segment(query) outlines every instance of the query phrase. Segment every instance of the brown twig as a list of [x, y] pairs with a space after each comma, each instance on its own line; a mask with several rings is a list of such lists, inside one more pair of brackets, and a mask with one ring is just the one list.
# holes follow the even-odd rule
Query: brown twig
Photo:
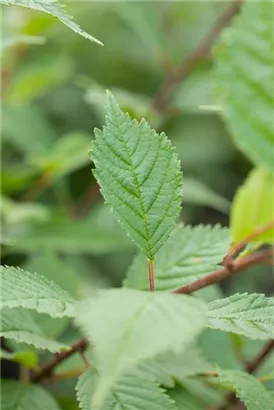
[[254, 374], [258, 369], [266, 358], [271, 352], [274, 348], [274, 340], [272, 340], [268, 342], [254, 359], [248, 362], [245, 367], [245, 371], [249, 373], [250, 374]]
[[78, 369], [72, 369], [68, 371], [55, 373], [48, 377], [43, 378], [43, 384], [46, 383], [50, 383], [61, 380], [73, 379], [77, 378], [82, 374], [85, 372], [86, 368], [80, 368]]
[[59, 353], [57, 353], [53, 359], [41, 369], [38, 373], [34, 374], [31, 380], [34, 383], [40, 382], [42, 379], [49, 378], [52, 374], [53, 370], [61, 363], [65, 360], [67, 359], [77, 352], [81, 354], [85, 351], [88, 346], [88, 341], [84, 338], [81, 339], [73, 344], [69, 350]]
[[219, 270], [209, 274], [177, 289], [172, 292], [177, 293], [189, 294], [193, 292], [208, 286], [221, 280], [228, 277], [238, 273], [250, 267], [258, 264], [267, 262], [272, 260], [273, 256], [273, 248], [268, 248], [239, 259], [235, 260], [230, 268], [224, 266]]
[[179, 82], [183, 81], [191, 72], [196, 63], [203, 58], [207, 57], [215, 41], [224, 27], [228, 25], [234, 16], [240, 11], [241, 1], [237, 0], [231, 3], [222, 13], [217, 19], [215, 23], [201, 40], [197, 47], [182, 61], [180, 65], [168, 73], [165, 78], [162, 85], [159, 89], [154, 98], [153, 107], [156, 111], [160, 112], [164, 111], [167, 98]]
[[100, 199], [100, 188], [98, 184], [96, 183], [92, 183], [92, 184], [85, 192], [79, 200], [75, 205], [73, 211], [72, 209], [74, 217], [78, 218], [82, 218], [86, 216], [90, 210], [91, 206], [99, 199]]
[[262, 226], [258, 226], [255, 230], [248, 235], [242, 240], [233, 245], [230, 251], [225, 257], [223, 261], [224, 266], [228, 267], [229, 268], [230, 267], [233, 260], [234, 255], [239, 252], [243, 250], [248, 243], [262, 235], [264, 233], [270, 230], [274, 227], [274, 220], [273, 220]]
[[33, 186], [21, 196], [20, 200], [24, 202], [29, 202], [34, 201], [50, 186], [52, 182], [52, 178], [50, 174], [45, 173], [35, 182], [34, 186]]

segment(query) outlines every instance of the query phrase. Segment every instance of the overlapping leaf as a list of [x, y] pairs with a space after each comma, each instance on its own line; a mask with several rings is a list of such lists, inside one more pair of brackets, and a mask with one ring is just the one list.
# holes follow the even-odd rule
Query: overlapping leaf
[[[159, 252], [155, 261], [155, 286], [157, 290], [169, 290], [177, 288], [193, 281], [217, 269], [228, 249], [229, 243], [229, 234], [227, 228], [222, 228], [218, 225], [214, 226], [206, 226], [200, 225], [196, 227], [186, 226], [179, 225], [172, 233], [169, 239]], [[143, 255], [139, 254], [135, 258], [133, 263], [129, 269], [125, 283], [127, 287], [142, 289], [148, 289], [148, 285], [146, 261]]]
[[54, 283], [47, 280], [43, 277], [37, 274], [33, 274], [18, 268], [1, 266], [0, 270], [1, 286], [1, 308], [9, 307], [7, 308], [22, 307], [28, 309], [33, 309], [40, 313], [46, 313], [53, 317], [74, 316], [74, 301], [67, 293]]
[[90, 35], [80, 28], [72, 19], [63, 9], [61, 4], [56, 0], [1, 0], [0, 3], [7, 5], [13, 5], [26, 7], [37, 10], [42, 11], [51, 15], [57, 18], [64, 24], [68, 27], [75, 32], [88, 39], [102, 45], [100, 41], [94, 37]]
[[100, 381], [94, 394], [93, 401], [94, 408], [100, 408], [111, 386], [124, 369], [134, 365], [146, 358], [152, 357], [169, 350], [177, 352], [182, 352], [196, 336], [203, 327], [205, 322], [204, 313], [204, 304], [200, 301], [188, 296], [177, 295], [166, 293], [153, 293], [122, 289], [112, 290], [99, 292], [92, 298], [80, 304], [77, 310], [77, 322], [95, 346], [95, 354], [100, 372]]
[[235, 370], [230, 370], [225, 371], [219, 370], [219, 378], [221, 382], [227, 383], [231, 385], [235, 388], [237, 397], [245, 404], [248, 410], [274, 410], [273, 395], [253, 376], [243, 372]]
[[68, 348], [65, 344], [50, 339], [44, 334], [42, 330], [36, 322], [32, 314], [33, 312], [19, 308], [10, 309], [8, 308], [1, 309], [0, 335], [5, 338], [11, 339], [17, 342], [29, 344], [34, 346], [38, 349], [46, 349], [52, 352], [56, 352]]
[[[265, 225], [274, 220], [273, 195], [274, 181], [274, 177], [272, 173], [262, 168], [254, 168], [248, 176], [248, 177], [244, 183], [237, 192], [233, 202], [231, 214], [231, 229], [233, 241], [237, 242], [241, 240], [258, 228]], [[274, 228], [272, 228], [255, 238], [253, 242], [274, 243]]]
[[18, 382], [19, 381], [1, 380], [1, 410], [28, 410], [32, 409], [39, 410], [61, 410], [54, 398], [46, 390], [41, 387], [37, 385]]
[[148, 377], [150, 377], [161, 385], [170, 388], [174, 388], [176, 382], [183, 383], [187, 377], [196, 375], [198, 373], [204, 373], [213, 369], [213, 365], [208, 362], [198, 348], [194, 347], [190, 347], [179, 353], [169, 352], [159, 355], [152, 359], [145, 361], [138, 366], [137, 370]]
[[235, 24], [226, 31], [222, 38], [222, 42], [216, 51], [216, 58], [217, 68], [215, 73], [217, 80], [219, 93], [222, 98], [220, 102], [224, 109], [224, 117], [236, 143], [256, 165], [267, 167], [273, 172], [273, 149], [274, 145], [273, 122], [273, 8], [272, 2], [260, 1], [243, 3], [241, 15], [235, 19]]
[[131, 120], [129, 116], [121, 112], [113, 96], [108, 92], [107, 99], [107, 109], [106, 124], [102, 130], [95, 129], [95, 139], [92, 145], [91, 157], [96, 167], [94, 174], [100, 185], [103, 196], [122, 226], [131, 238], [144, 253], [148, 259], [153, 260], [155, 255], [167, 239], [174, 227], [180, 210], [181, 196], [181, 176], [179, 162], [170, 142], [164, 134], [157, 135], [143, 119], [139, 124], [136, 120]]
[[227, 298], [217, 300], [208, 304], [208, 318], [209, 326], [212, 328], [244, 335], [253, 339], [266, 339], [274, 337], [274, 298], [265, 296], [261, 294], [236, 294]]
[[[103, 410], [121, 410], [128, 410], [177, 410], [173, 403], [173, 402], [155, 382], [139, 375], [129, 372], [118, 379], [107, 396], [103, 404]], [[99, 378], [95, 371], [89, 370], [80, 377], [77, 384], [77, 396], [81, 410], [90, 410], [92, 397], [95, 391]]]

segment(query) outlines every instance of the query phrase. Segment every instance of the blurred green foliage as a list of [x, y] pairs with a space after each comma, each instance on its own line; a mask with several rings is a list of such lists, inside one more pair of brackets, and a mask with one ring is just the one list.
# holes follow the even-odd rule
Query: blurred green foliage
[[[136, 250], [103, 203], [98, 187], [91, 172], [92, 165], [88, 155], [94, 127], [101, 127], [104, 119], [105, 89], [110, 89], [121, 107], [137, 118], [145, 117], [152, 127], [165, 132], [176, 147], [182, 164], [184, 176], [182, 221], [186, 223], [217, 223], [228, 225], [229, 206], [236, 190], [243, 182], [252, 166], [248, 160], [235, 146], [218, 113], [201, 110], [199, 106], [215, 104], [215, 84], [211, 71], [213, 63], [210, 55], [198, 61], [189, 76], [180, 83], [170, 97], [167, 109], [160, 113], [152, 109], [155, 96], [167, 72], [180, 63], [204, 36], [228, 2], [66, 2], [67, 11], [83, 29], [94, 35], [105, 44], [101, 47], [78, 36], [49, 15], [19, 7], [1, 7], [3, 16], [2, 107], [2, 166], [1, 181], [2, 263], [21, 266], [32, 272], [38, 272], [57, 283], [75, 297], [87, 296], [96, 287], [120, 286]], [[219, 364], [229, 368], [238, 367], [228, 335], [208, 330], [200, 341], [211, 360], [212, 352], [219, 357]], [[269, 281], [259, 281], [262, 269], [225, 283], [221, 291], [227, 294], [245, 281], [244, 290], [271, 292]], [[42, 321], [41, 326], [48, 336], [57, 336], [65, 343], [71, 343], [77, 336], [75, 329], [62, 320], [53, 326], [52, 321]], [[64, 410], [76, 410], [72, 381], [58, 384], [57, 399]], [[261, 344], [244, 340], [244, 349], [253, 352]], [[226, 346], [230, 359], [225, 359], [219, 345]], [[79, 367], [78, 357], [65, 364]], [[206, 300], [213, 300], [216, 288], [212, 295], [206, 294]]]

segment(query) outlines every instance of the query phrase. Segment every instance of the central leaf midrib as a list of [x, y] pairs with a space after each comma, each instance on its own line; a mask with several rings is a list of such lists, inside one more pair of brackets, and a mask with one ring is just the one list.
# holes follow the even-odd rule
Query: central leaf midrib
[[137, 308], [135, 312], [131, 318], [130, 322], [126, 327], [120, 339], [120, 341], [115, 352], [114, 362], [113, 360], [112, 368], [116, 369], [120, 359], [121, 352], [124, 352], [125, 350], [133, 328], [134, 328], [135, 324], [139, 319], [142, 314], [147, 310], [150, 304], [155, 302], [155, 299], [151, 297], [153, 296], [148, 294], [148, 297], [146, 301]]
[[137, 193], [141, 209], [142, 215], [143, 215], [144, 229], [146, 234], [148, 247], [148, 251], [150, 252], [152, 248], [151, 245], [150, 240], [150, 236], [148, 228], [147, 214], [146, 214], [142, 198], [142, 196], [138, 180], [132, 161], [128, 147], [126, 142], [124, 138], [125, 133], [121, 128], [119, 121], [118, 122], [117, 126], [121, 134], [121, 141], [126, 151], [129, 161], [130, 167], [137, 190]]

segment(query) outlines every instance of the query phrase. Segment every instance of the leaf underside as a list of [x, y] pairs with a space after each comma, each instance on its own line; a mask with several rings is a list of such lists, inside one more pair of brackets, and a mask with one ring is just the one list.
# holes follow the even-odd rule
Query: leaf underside
[[43, 332], [32, 316], [33, 312], [28, 310], [24, 310], [21, 308], [15, 308], [13, 309], [5, 308], [1, 310], [0, 335], [5, 338], [14, 340], [18, 343], [24, 343], [29, 344], [34, 346], [38, 349], [46, 349], [52, 352], [56, 352], [67, 348], [69, 347], [57, 341], [49, 339]]
[[95, 392], [93, 405], [100, 407], [108, 390], [118, 377], [126, 368], [130, 367], [147, 358], [153, 357], [166, 351], [182, 352], [197, 335], [203, 327], [205, 322], [204, 314], [205, 308], [204, 304], [200, 301], [188, 296], [157, 292], [153, 293], [122, 289], [112, 290], [98, 292], [96, 296], [80, 304], [77, 310], [77, 317], [76, 321], [95, 346], [94, 352], [100, 373], [100, 381]]
[[[155, 382], [139, 375], [135, 375], [134, 373], [129, 372], [119, 378], [105, 398], [102, 409], [105, 410], [156, 410], [177, 410], [173, 403], [173, 402]], [[76, 386], [79, 405], [82, 410], [91, 410], [91, 401], [99, 378], [95, 371], [89, 370], [82, 375], [81, 375]]]
[[274, 337], [274, 298], [265, 296], [261, 294], [245, 294], [236, 294], [227, 298], [217, 300], [208, 304], [208, 313], [207, 313], [209, 325], [212, 328], [244, 335], [252, 339], [268, 339]]
[[107, 98], [107, 107], [106, 124], [102, 130], [95, 129], [95, 139], [92, 144], [91, 157], [95, 165], [94, 174], [101, 188], [101, 192], [113, 213], [133, 241], [144, 253], [151, 262], [157, 252], [165, 242], [175, 225], [177, 217], [181, 209], [181, 190], [182, 178], [179, 162], [173, 148], [164, 133], [158, 134], [150, 128], [144, 119], [139, 122], [130, 119], [129, 115], [121, 112], [113, 96], [108, 91]]
[[36, 274], [32, 274], [19, 268], [7, 266], [1, 266], [0, 270], [1, 286], [2, 284], [1, 295], [1, 308], [9, 307], [7, 308], [21, 307], [35, 310], [40, 313], [46, 313], [53, 317], [74, 316], [74, 300], [70, 297], [68, 293], [52, 282], [40, 275]]

